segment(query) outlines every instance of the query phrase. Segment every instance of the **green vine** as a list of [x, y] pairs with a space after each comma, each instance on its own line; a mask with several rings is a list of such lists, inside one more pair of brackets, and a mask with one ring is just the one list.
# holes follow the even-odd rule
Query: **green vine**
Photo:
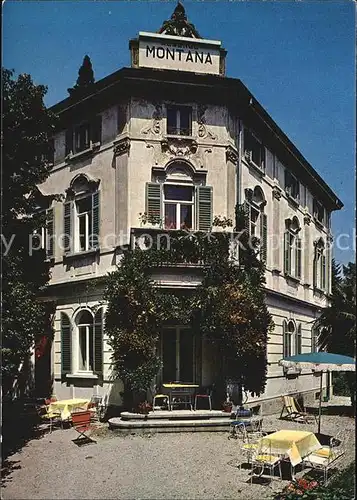
[[[113, 352], [112, 359], [115, 372], [125, 385], [124, 398], [126, 406], [131, 405], [132, 392], [145, 391], [150, 387], [162, 364], [157, 352], [161, 329], [168, 321], [180, 324], [190, 324], [196, 332], [200, 332], [204, 339], [214, 345], [217, 361], [221, 361], [223, 379], [237, 380], [247, 390], [254, 394], [262, 394], [266, 381], [266, 348], [269, 332], [274, 324], [265, 304], [264, 281], [264, 266], [256, 257], [254, 249], [245, 230], [245, 220], [237, 217], [235, 232], [210, 232], [164, 231], [156, 229], [142, 229], [135, 232], [141, 243], [125, 251], [121, 265], [106, 279], [105, 299], [108, 303], [106, 319], [106, 330]], [[203, 275], [202, 284], [190, 293], [173, 292], [156, 287], [151, 277], [151, 270], [168, 265], [193, 265], [200, 268]], [[232, 256], [232, 248], [239, 245], [239, 266]]]

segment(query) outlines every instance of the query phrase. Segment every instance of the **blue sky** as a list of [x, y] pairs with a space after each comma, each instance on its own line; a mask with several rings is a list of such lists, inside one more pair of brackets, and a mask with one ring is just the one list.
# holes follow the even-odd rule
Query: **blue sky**
[[[189, 18], [204, 38], [221, 40], [227, 51], [227, 76], [240, 78], [278, 124], [344, 203], [344, 208], [332, 216], [335, 240], [347, 249], [335, 249], [335, 258], [343, 263], [356, 259], [352, 242], [355, 238], [355, 77], [355, 7], [352, 1], [338, 1], [291, 2], [282, 0], [273, 2], [264, 1], [231, 2], [217, 1], [183, 1]], [[49, 86], [45, 104], [51, 105], [67, 96], [67, 88], [73, 86], [85, 53], [91, 57], [96, 81], [124, 66], [130, 66], [128, 41], [140, 31], [157, 31], [164, 20], [170, 18], [176, 1], [41, 1], [6, 1], [3, 6], [3, 65], [20, 73], [30, 73], [35, 82]]]

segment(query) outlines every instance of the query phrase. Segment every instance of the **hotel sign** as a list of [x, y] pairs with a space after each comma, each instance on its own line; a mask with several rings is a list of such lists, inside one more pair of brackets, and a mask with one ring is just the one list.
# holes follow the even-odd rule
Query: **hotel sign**
[[137, 67], [142, 67], [173, 70], [178, 71], [190, 71], [198, 73], [215, 74], [224, 74], [224, 60], [226, 52], [221, 46], [221, 42], [217, 41], [198, 39], [161, 34], [140, 32], [138, 40], [132, 40], [130, 46], [132, 53], [132, 66]]

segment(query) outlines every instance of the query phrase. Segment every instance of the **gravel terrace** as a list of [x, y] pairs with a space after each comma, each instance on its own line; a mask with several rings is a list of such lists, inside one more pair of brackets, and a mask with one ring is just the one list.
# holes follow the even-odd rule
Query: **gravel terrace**
[[[262, 484], [258, 478], [250, 486], [250, 469], [236, 467], [240, 462], [239, 440], [227, 439], [228, 433], [191, 433], [136, 435], [124, 436], [109, 430], [104, 426], [96, 432], [97, 443], [78, 447], [71, 441], [78, 435], [74, 429], [57, 429], [51, 434], [47, 433], [40, 439], [29, 442], [21, 451], [8, 458], [14, 469], [3, 479], [2, 498], [6, 500], [15, 499], [203, 499], [268, 499], [288, 483], [288, 478], [282, 482], [278, 478], [267, 484]], [[323, 415], [321, 432], [335, 436], [340, 429], [345, 429], [348, 447], [345, 455], [338, 466], [343, 467], [352, 461], [355, 455], [355, 421], [351, 417]], [[316, 425], [282, 421], [275, 416], [264, 417], [264, 430], [270, 430], [286, 428], [316, 431]], [[305, 473], [299, 472], [297, 478]]]

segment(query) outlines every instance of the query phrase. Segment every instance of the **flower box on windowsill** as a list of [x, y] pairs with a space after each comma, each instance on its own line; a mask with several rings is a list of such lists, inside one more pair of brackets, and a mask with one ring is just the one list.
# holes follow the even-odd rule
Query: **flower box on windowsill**
[[86, 257], [92, 255], [94, 255], [100, 252], [100, 247], [97, 247], [86, 251], [74, 252], [64, 253], [63, 256], [63, 260], [68, 260], [77, 258]]
[[66, 378], [71, 379], [77, 378], [84, 379], [97, 379], [99, 378], [98, 375], [91, 372], [83, 372], [81, 373], [74, 373], [66, 374]]

